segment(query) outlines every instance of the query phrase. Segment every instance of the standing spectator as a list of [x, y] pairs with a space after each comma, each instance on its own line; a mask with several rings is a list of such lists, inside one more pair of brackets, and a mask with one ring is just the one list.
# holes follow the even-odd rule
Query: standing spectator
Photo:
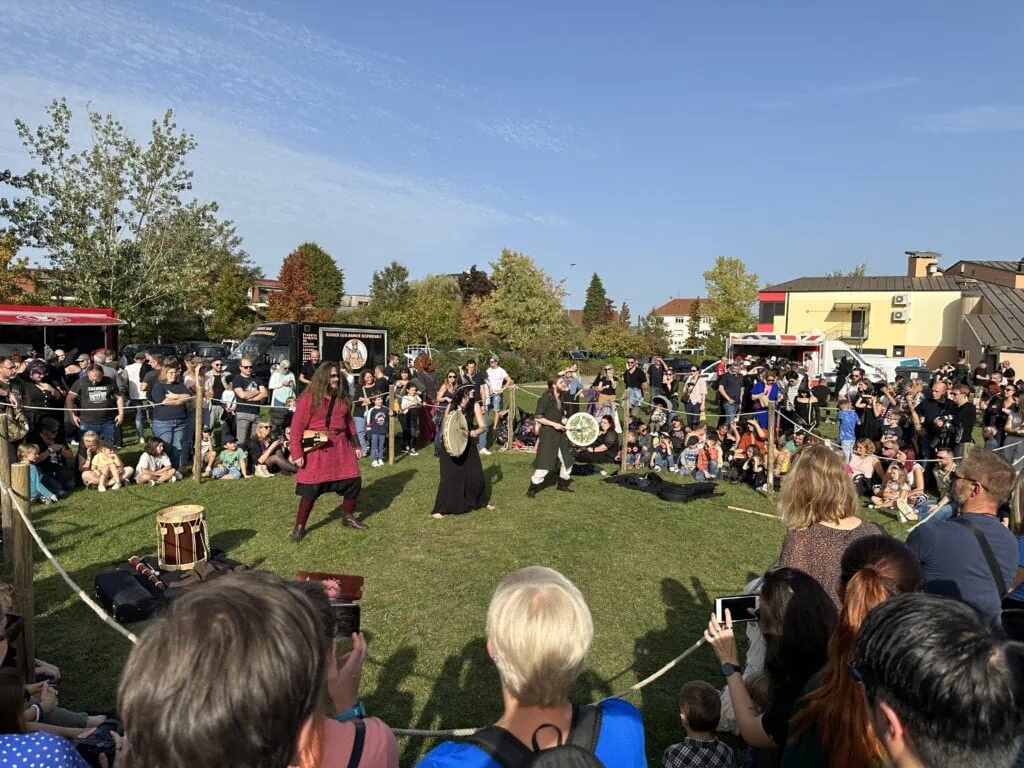
[[954, 448], [954, 453], [957, 458], [963, 458], [969, 450], [966, 446], [974, 444], [973, 433], [977, 417], [977, 409], [971, 398], [971, 390], [966, 384], [958, 383], [952, 389], [951, 398], [956, 408], [956, 412], [954, 416], [955, 430], [954, 435], [956, 442]]
[[493, 356], [488, 360], [489, 366], [486, 375], [486, 385], [489, 398], [489, 410], [497, 412], [502, 410], [503, 404], [503, 391], [507, 388], [511, 387], [514, 383], [504, 368], [500, 367], [498, 358]]
[[180, 380], [177, 368], [166, 366], [161, 369], [159, 380], [149, 389], [149, 399], [153, 404], [153, 434], [165, 443], [167, 453], [173, 465], [179, 472], [183, 471], [184, 458], [186, 454], [183, 443], [185, 436], [188, 417], [187, 405], [194, 397]]
[[234, 393], [236, 397], [236, 437], [244, 444], [251, 436], [254, 424], [259, 421], [261, 404], [268, 399], [269, 395], [267, 387], [263, 381], [252, 374], [253, 365], [251, 359], [245, 358], [240, 360], [239, 375], [235, 377], [232, 383]]
[[[473, 402], [482, 401], [485, 396], [484, 389], [486, 385], [486, 379], [483, 374], [478, 372], [475, 360], [470, 359], [466, 363], [460, 379], [460, 385], [472, 387], [471, 397]], [[487, 418], [487, 408], [482, 408], [484, 422], [477, 427], [483, 429], [478, 438], [478, 447], [480, 455], [490, 455], [490, 451], [486, 448]], [[472, 412], [473, 404], [469, 403], [466, 407]]]
[[[920, 560], [923, 569], [925, 591], [954, 598], [970, 604], [989, 619], [999, 616], [1002, 597], [1014, 581], [1017, 571], [1019, 549], [1016, 537], [998, 520], [999, 507], [1009, 498], [1013, 477], [1009, 462], [997, 454], [982, 450], [974, 450], [957, 466], [950, 491], [960, 511], [958, 518], [917, 527], [908, 537], [907, 544]], [[990, 559], [998, 566], [998, 571], [989, 566]]]
[[401, 357], [395, 353], [391, 353], [388, 357], [388, 362], [384, 369], [384, 374], [390, 383], [394, 383], [397, 381], [401, 367]]
[[223, 399], [225, 390], [223, 360], [220, 358], [216, 358], [210, 362], [210, 371], [206, 373], [207, 380], [206, 387], [211, 393], [211, 397], [208, 421], [206, 425], [214, 431], [221, 423], [224, 411]]
[[776, 374], [768, 369], [757, 381], [750, 390], [756, 420], [762, 430], [768, 430], [768, 406], [770, 402], [777, 402], [781, 392], [776, 382]]
[[835, 396], [837, 400], [843, 396], [849, 397], [845, 390], [847, 382], [847, 378], [851, 376], [853, 371], [853, 364], [851, 359], [844, 355], [838, 364], [836, 371]]
[[862, 684], [870, 721], [894, 768], [957, 766], [1010, 766], [1019, 752], [1024, 723], [1024, 655], [1019, 644], [1009, 644], [999, 630], [968, 607], [936, 596], [913, 593], [890, 598], [868, 614], [858, 634], [855, 652], [849, 665], [852, 675]]
[[937, 381], [932, 384], [930, 396], [919, 404], [915, 410], [921, 426], [918, 431], [920, 439], [923, 459], [928, 460], [934, 458], [935, 450], [940, 443], [941, 431], [947, 419], [956, 413], [956, 405], [947, 399], [947, 385], [942, 381]]
[[701, 413], [707, 393], [707, 383], [702, 377], [698, 367], [694, 365], [690, 369], [688, 378], [683, 382], [683, 390], [685, 398], [684, 408], [687, 414], [688, 426], [692, 428], [696, 427], [700, 420]]
[[647, 377], [652, 394], [658, 392], [661, 387], [666, 369], [666, 365], [662, 357], [655, 356], [648, 367], [647, 372]]
[[810, 693], [805, 697], [791, 724], [791, 730], [782, 763], [783, 768], [826, 768], [840, 765], [861, 766], [884, 765], [886, 753], [872, 730], [862, 688], [854, 677], [848, 663], [854, 654], [858, 630], [869, 612], [881, 603], [898, 595], [918, 591], [921, 587], [921, 570], [916, 558], [902, 542], [886, 535], [864, 537], [850, 545], [842, 557], [840, 595], [842, 602], [838, 628], [830, 643], [828, 659], [822, 672], [809, 681]]
[[716, 377], [720, 377], [725, 374], [729, 367], [728, 358], [724, 355], [720, 357], [715, 369], [716, 373]]
[[162, 355], [157, 354], [149, 356], [147, 362], [149, 367], [149, 371], [140, 371], [141, 380], [139, 387], [139, 391], [148, 400], [151, 387], [159, 381], [160, 373], [163, 367], [164, 359]]
[[[511, 742], [521, 762], [531, 751], [547, 749], [566, 742], [576, 719], [570, 697], [592, 643], [594, 630], [590, 611], [580, 591], [559, 572], [534, 565], [509, 574], [501, 581], [491, 599], [486, 624], [487, 646], [501, 681], [504, 712], [498, 723], [464, 742], [446, 741], [429, 752], [419, 764], [419, 768], [494, 768], [517, 763], [504, 757], [499, 761], [489, 756], [494, 753], [479, 746], [494, 739]], [[643, 725], [639, 711], [623, 699], [608, 699], [592, 706], [599, 708], [600, 724], [593, 752], [600, 764], [617, 768], [639, 768], [646, 765]]]
[[303, 391], [309, 384], [314, 374], [320, 363], [320, 357], [319, 350], [315, 348], [310, 351], [309, 359], [304, 362], [300, 371], [299, 378], [299, 382]]
[[876, 525], [866, 523], [857, 516], [857, 494], [840, 456], [826, 445], [808, 445], [800, 451], [783, 483], [779, 511], [788, 530], [783, 540], [778, 564], [799, 569], [815, 578], [823, 587], [836, 606], [840, 606], [840, 562], [844, 551], [856, 539], [885, 532]]
[[596, 393], [597, 400], [599, 407], [607, 403], [614, 403], [617, 384], [617, 379], [612, 365], [606, 364], [595, 378], [591, 385], [591, 389]]
[[719, 377], [717, 389], [720, 396], [724, 411], [726, 424], [732, 424], [736, 419], [743, 397], [743, 377], [740, 373], [740, 367], [738, 362], [734, 361], [729, 365], [728, 372]]
[[839, 439], [845, 459], [848, 465], [852, 459], [853, 450], [856, 439], [856, 429], [859, 419], [852, 407], [851, 401], [844, 396], [839, 399], [838, 403], [837, 418], [839, 425]]
[[373, 372], [366, 368], [360, 376], [360, 383], [353, 393], [353, 419], [355, 423], [357, 436], [361, 451], [363, 457], [370, 455], [367, 442], [367, 413], [373, 406], [373, 396], [376, 391]]
[[21, 380], [17, 378], [17, 366], [11, 357], [0, 356], [0, 402], [5, 406], [19, 406], [23, 400]]
[[140, 387], [142, 380], [142, 371], [146, 358], [144, 353], [140, 352], [135, 354], [132, 363], [126, 366], [125, 373], [127, 379], [129, 404], [134, 410], [135, 423], [139, 444], [145, 444], [144, 427], [145, 406], [148, 400]]
[[[115, 427], [124, 421], [124, 396], [118, 391], [115, 382], [105, 375], [101, 366], [94, 364], [88, 367], [85, 378], [79, 379], [71, 388], [66, 397], [65, 405], [75, 426], [82, 432], [92, 431], [97, 433], [102, 440], [113, 443], [115, 438]], [[76, 410], [76, 400], [79, 404]]]
[[297, 397], [295, 376], [290, 370], [289, 360], [281, 360], [271, 375], [268, 387], [271, 393], [270, 405], [274, 408], [284, 408], [289, 398]]
[[976, 406], [979, 405], [983, 394], [991, 379], [991, 375], [988, 369], [987, 361], [983, 360], [974, 368], [973, 375], [974, 397]]
[[56, 387], [47, 381], [49, 370], [45, 362], [40, 359], [32, 359], [26, 365], [24, 373], [20, 375], [23, 399], [22, 405], [27, 414], [29, 427], [33, 428], [43, 417], [47, 416], [50, 409], [61, 407], [61, 396]]
[[643, 387], [647, 382], [647, 378], [643, 370], [638, 367], [636, 357], [631, 354], [627, 359], [627, 365], [622, 377], [629, 397], [630, 406], [632, 415], [637, 415], [641, 404], [643, 400]]

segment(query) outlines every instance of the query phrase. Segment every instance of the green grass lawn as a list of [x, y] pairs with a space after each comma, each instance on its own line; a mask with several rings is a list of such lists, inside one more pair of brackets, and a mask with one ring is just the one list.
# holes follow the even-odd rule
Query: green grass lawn
[[[487, 725], [501, 713], [498, 677], [486, 654], [484, 632], [486, 610], [492, 589], [505, 574], [524, 565], [541, 564], [561, 570], [581, 588], [592, 609], [596, 630], [593, 650], [577, 691], [579, 701], [601, 698], [647, 676], [701, 637], [715, 596], [737, 593], [748, 580], [774, 562], [784, 531], [781, 522], [727, 510], [729, 504], [763, 512], [773, 512], [774, 502], [744, 487], [721, 484], [725, 496], [680, 505], [609, 485], [596, 476], [576, 479], [572, 495], [546, 489], [533, 501], [525, 497], [532, 455], [508, 453], [483, 458], [497, 509], [438, 521], [430, 518], [438, 477], [436, 458], [425, 448], [418, 457], [407, 457], [379, 470], [363, 464], [364, 488], [358, 510], [371, 528], [362, 532], [343, 528], [332, 498], [323, 498], [312, 515], [308, 537], [298, 546], [289, 541], [296, 505], [293, 481], [283, 478], [178, 483], [156, 487], [132, 486], [103, 494], [77, 491], [58, 505], [33, 507], [33, 517], [40, 533], [79, 585], [91, 593], [94, 576], [131, 556], [156, 553], [155, 515], [171, 504], [194, 503], [206, 507], [212, 546], [245, 563], [291, 577], [297, 569], [346, 572], [366, 576], [361, 625], [369, 638], [370, 656], [363, 679], [363, 698], [369, 711], [396, 727], [443, 728]], [[37, 655], [62, 667], [61, 699], [71, 706], [91, 710], [113, 710], [119, 673], [130, 647], [127, 641], [102, 623], [73, 596], [51, 566], [38, 555], [36, 575]], [[691, 678], [721, 683], [711, 651], [703, 649], [633, 699], [643, 712], [651, 761], [680, 734], [675, 702], [680, 685]], [[402, 739], [403, 765], [412, 765], [434, 742]], [[882, 522], [893, 532], [904, 528], [878, 513], [865, 511], [865, 518]], [[134, 461], [138, 448], [126, 452], [125, 461]]]

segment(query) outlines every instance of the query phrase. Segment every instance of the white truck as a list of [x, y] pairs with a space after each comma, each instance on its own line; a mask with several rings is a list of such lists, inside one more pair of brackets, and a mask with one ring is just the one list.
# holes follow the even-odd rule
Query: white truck
[[756, 358], [779, 357], [795, 361], [806, 369], [810, 379], [819, 381], [834, 380], [834, 374], [841, 360], [845, 357], [850, 358], [854, 366], [864, 369], [866, 378], [874, 383], [887, 381], [885, 369], [871, 364], [858, 352], [842, 341], [827, 338], [822, 331], [810, 331], [802, 333], [784, 334], [764, 332], [733, 333], [729, 335], [727, 355], [730, 360], [749, 356]]

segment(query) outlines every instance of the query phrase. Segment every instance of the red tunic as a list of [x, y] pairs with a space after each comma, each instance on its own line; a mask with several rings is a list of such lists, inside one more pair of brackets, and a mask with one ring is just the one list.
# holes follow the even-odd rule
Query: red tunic
[[301, 438], [306, 429], [321, 430], [328, 428], [340, 431], [340, 434], [329, 434], [329, 444], [305, 455], [305, 464], [296, 475], [296, 482], [307, 484], [315, 484], [352, 478], [360, 475], [354, 447], [357, 443], [355, 424], [349, 406], [339, 397], [332, 412], [330, 425], [325, 425], [324, 421], [327, 414], [327, 399], [317, 414], [311, 413], [311, 397], [308, 391], [298, 399], [291, 424], [291, 456], [302, 456]]

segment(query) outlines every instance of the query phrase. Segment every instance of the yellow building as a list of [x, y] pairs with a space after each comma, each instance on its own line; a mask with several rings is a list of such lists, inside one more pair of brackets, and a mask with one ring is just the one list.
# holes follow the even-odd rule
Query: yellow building
[[768, 287], [760, 292], [759, 332], [798, 333], [819, 330], [830, 338], [842, 340], [866, 354], [923, 358], [931, 368], [956, 359], [958, 351], [965, 350], [975, 363], [985, 358], [993, 362], [1018, 350], [1016, 341], [998, 333], [997, 329], [1020, 325], [1006, 315], [1006, 306], [1024, 303], [1024, 290], [1017, 290], [1017, 276], [991, 266], [995, 262], [956, 262], [955, 273], [938, 269], [938, 254], [927, 252], [909, 252], [907, 276], [841, 277], [804, 277]]

